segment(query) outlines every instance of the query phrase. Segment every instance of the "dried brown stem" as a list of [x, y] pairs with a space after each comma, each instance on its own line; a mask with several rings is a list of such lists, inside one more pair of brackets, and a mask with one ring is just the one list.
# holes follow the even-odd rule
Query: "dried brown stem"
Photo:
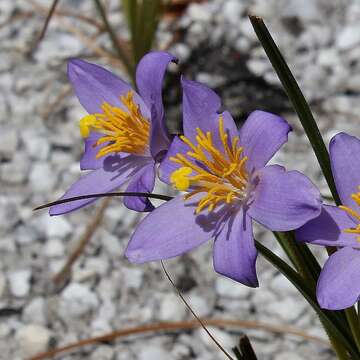
[[74, 263], [83, 252], [86, 246], [90, 241], [96, 229], [102, 221], [104, 213], [111, 199], [107, 197], [101, 204], [95, 215], [91, 220], [87, 226], [86, 229], [73, 253], [71, 253], [62, 269], [53, 277], [53, 281], [57, 287], [61, 286], [66, 280], [69, 274]]
[[59, 0], [53, 0], [52, 4], [49, 10], [45, 21], [42, 29], [34, 45], [33, 50], [35, 50], [41, 41], [44, 37], [51, 19], [59, 2]]
[[[28, 360], [41, 360], [53, 357], [58, 354], [79, 348], [84, 346], [101, 342], [109, 342], [121, 337], [126, 337], [131, 335], [140, 334], [186, 330], [199, 328], [201, 326], [196, 319], [191, 321], [170, 322], [156, 323], [128, 328], [122, 330], [118, 330], [104, 335], [86, 339], [80, 341], [63, 347], [50, 350], [37, 355]], [[324, 346], [331, 346], [328, 342], [318, 337], [310, 335], [299, 329], [287, 326], [277, 326], [254, 321], [248, 321], [221, 319], [202, 319], [202, 323], [208, 326], [213, 326], [222, 328], [233, 327], [231, 328], [250, 329], [254, 329], [272, 332], [277, 334], [294, 335], [301, 337], [306, 340], [315, 342]]]
[[[53, 16], [60, 16], [72, 18], [83, 22], [95, 27], [100, 31], [104, 31], [104, 27], [102, 23], [98, 22], [97, 20], [92, 17], [81, 14], [76, 13], [68, 9], [57, 9], [53, 12]], [[28, 0], [33, 7], [38, 11], [46, 14], [48, 10], [46, 7], [38, 3], [33, 0]]]

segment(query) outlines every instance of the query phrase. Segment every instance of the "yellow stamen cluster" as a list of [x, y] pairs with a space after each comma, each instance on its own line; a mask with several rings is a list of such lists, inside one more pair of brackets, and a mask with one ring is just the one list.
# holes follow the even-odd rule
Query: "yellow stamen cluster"
[[94, 146], [98, 146], [105, 143], [109, 144], [100, 149], [96, 156], [98, 158], [113, 153], [124, 152], [134, 154], [142, 155], [146, 152], [149, 143], [150, 123], [141, 113], [140, 108], [133, 100], [133, 92], [129, 91], [125, 96], [121, 96], [120, 99], [126, 110], [116, 107], [104, 102], [101, 107], [103, 112], [89, 115], [80, 120], [80, 132], [83, 137], [88, 137], [91, 130], [105, 135], [98, 139]]
[[242, 200], [246, 197], [246, 193], [248, 181], [248, 174], [245, 167], [245, 164], [248, 158], [242, 154], [244, 149], [239, 146], [239, 137], [230, 138], [224, 129], [223, 119], [221, 115], [219, 118], [219, 133], [222, 144], [222, 150], [218, 149], [215, 145], [213, 141], [211, 132], [204, 133], [201, 129], [197, 128], [196, 144], [193, 144], [189, 139], [184, 136], [180, 137], [182, 141], [190, 147], [192, 151], [187, 152], [187, 157], [183, 154], [179, 153], [169, 159], [183, 166], [171, 174], [170, 180], [177, 189], [183, 191], [191, 189], [189, 193], [185, 195], [185, 200], [199, 193], [207, 193], [199, 200], [196, 210], [197, 214], [207, 207], [209, 212], [213, 211], [220, 203], [231, 203], [235, 200]]
[[[356, 227], [352, 228], [342, 230], [346, 233], [358, 234], [357, 239], [360, 243], [360, 214], [356, 211], [349, 207], [342, 205], [338, 207], [343, 210], [359, 222], [359, 223]], [[360, 207], [360, 190], [358, 193], [355, 193], [351, 195], [352, 200]], [[360, 189], [360, 185], [358, 188]]]

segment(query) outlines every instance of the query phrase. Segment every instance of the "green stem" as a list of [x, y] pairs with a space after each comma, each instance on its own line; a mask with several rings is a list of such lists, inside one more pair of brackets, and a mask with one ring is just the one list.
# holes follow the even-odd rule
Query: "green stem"
[[320, 272], [320, 267], [316, 259], [311, 252], [306, 246], [305, 244], [300, 244], [296, 242], [292, 233], [290, 232], [274, 232], [274, 234], [283, 249], [296, 269], [303, 278], [307, 280], [313, 289], [315, 289], [317, 280]]
[[348, 322], [356, 344], [359, 351], [360, 351], [360, 328], [358, 318], [358, 316], [354, 307], [355, 306], [345, 309], [345, 311], [346, 317]]
[[116, 51], [121, 61], [122, 61], [126, 68], [134, 84], [135, 84], [135, 68], [130, 62], [127, 56], [120, 46], [116, 35], [112, 27], [109, 22], [104, 8], [101, 2], [101, 0], [94, 0], [94, 2], [99, 13], [101, 17], [107, 32], [108, 32], [110, 38], [114, 48]]

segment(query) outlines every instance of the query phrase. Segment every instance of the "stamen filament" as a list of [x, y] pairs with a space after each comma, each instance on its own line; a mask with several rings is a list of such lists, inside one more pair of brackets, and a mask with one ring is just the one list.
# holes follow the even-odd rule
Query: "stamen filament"
[[222, 149], [216, 147], [213, 140], [213, 135], [210, 131], [205, 133], [199, 128], [196, 129], [195, 143], [184, 136], [179, 137], [191, 150], [184, 154], [179, 153], [169, 159], [180, 165], [180, 168], [172, 173], [170, 179], [177, 189], [184, 191], [191, 191], [183, 197], [186, 201], [196, 194], [205, 193], [205, 195], [199, 200], [195, 211], [198, 213], [207, 208], [209, 212], [213, 211], [219, 204], [224, 203], [229, 204], [236, 200], [243, 201], [247, 195], [248, 174], [246, 168], [247, 156], [242, 156], [243, 148], [238, 145], [239, 139], [237, 136], [229, 140], [229, 135], [225, 129], [222, 116], [220, 114], [219, 121], [219, 136], [221, 141]]

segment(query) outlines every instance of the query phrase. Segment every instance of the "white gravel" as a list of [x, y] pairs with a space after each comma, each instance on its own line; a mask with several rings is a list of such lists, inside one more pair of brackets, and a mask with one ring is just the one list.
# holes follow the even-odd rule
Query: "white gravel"
[[[192, 319], [156, 263], [137, 266], [129, 264], [123, 253], [138, 215], [123, 208], [120, 199], [113, 199], [100, 226], [84, 254], [75, 265], [69, 283], [55, 292], [51, 284], [51, 277], [64, 263], [82, 234], [96, 206], [62, 217], [50, 218], [45, 211], [33, 213], [32, 208], [44, 202], [56, 199], [80, 174], [78, 163], [82, 148], [77, 121], [85, 114], [72, 93], [54, 105], [59, 95], [67, 91], [66, 62], [69, 57], [88, 57], [93, 61], [109, 66], [63, 26], [59, 19], [53, 19], [46, 36], [32, 59], [25, 52], [44, 20], [42, 16], [32, 16], [0, 27], [0, 50], [2, 54], [0, 65], [0, 236], [0, 310], [13, 309], [13, 313], [2, 317], [0, 328], [0, 359], [22, 359], [49, 348], [50, 344], [64, 345], [80, 339], [131, 326], [153, 322]], [[248, 54], [247, 64], [252, 71], [276, 85], [278, 81], [256, 38], [247, 18], [248, 13], [262, 15], [299, 81], [308, 99], [314, 103], [314, 110], [319, 126], [327, 141], [338, 131], [348, 131], [360, 137], [359, 115], [360, 111], [360, 39], [359, 35], [360, 7], [357, 1], [332, 0], [300, 1], [256, 0], [250, 1], [212, 0], [201, 4], [193, 4], [174, 27], [190, 29], [182, 42], [173, 46], [173, 50], [184, 62], [203, 41], [212, 44], [220, 41]], [[315, 314], [289, 283], [262, 259], [257, 262], [261, 289], [250, 289], [218, 276], [212, 269], [210, 243], [180, 258], [166, 262], [177, 285], [185, 288], [184, 295], [200, 316], [209, 317], [254, 320], [279, 325], [283, 324], [298, 327], [318, 336], [325, 336]], [[64, 359], [128, 360], [169, 359], [191, 359], [214, 360], [223, 358], [202, 330], [187, 332], [135, 337], [87, 348], [82, 352], [66, 355]], [[334, 359], [334, 355], [321, 345], [310, 343], [293, 336], [275, 336], [268, 332], [248, 329], [248, 333], [260, 359], [270, 360]], [[292, 169], [302, 169], [327, 194], [325, 182], [294, 114], [283, 114], [295, 128], [288, 143], [274, 159]], [[0, 25], [17, 12], [29, 11], [31, 4], [0, 0]], [[228, 350], [238, 342], [238, 333], [213, 328], [212, 332]], [[91, 1], [67, 0], [62, 6], [95, 17]], [[271, 235], [257, 228], [256, 236], [278, 254], [282, 254]], [[214, 86], [220, 86], [225, 79], [202, 71], [197, 78]], [[160, 47], [168, 41], [167, 24], [161, 24]], [[76, 23], [78, 29], [91, 32], [91, 26]], [[111, 46], [105, 35], [98, 40], [102, 46]], [[124, 22], [119, 25], [119, 32], [126, 34]], [[321, 259], [325, 256], [321, 249], [316, 249]], [[119, 1], [113, 0], [110, 5], [115, 9]]]

